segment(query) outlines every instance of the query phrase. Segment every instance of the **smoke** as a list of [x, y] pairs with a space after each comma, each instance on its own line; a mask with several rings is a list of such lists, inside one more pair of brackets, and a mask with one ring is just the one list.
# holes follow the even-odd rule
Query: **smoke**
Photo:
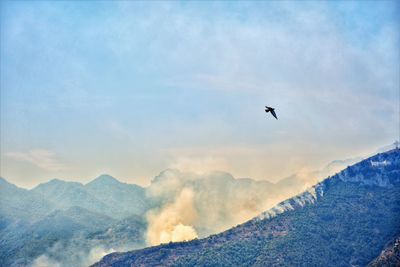
[[[147, 217], [149, 224], [147, 234], [148, 242], [153, 245], [157, 244], [170, 242], [185, 241], [197, 238], [197, 232], [192, 226], [195, 222], [197, 218], [197, 212], [195, 209], [193, 202], [194, 193], [192, 189], [188, 188], [183, 188], [176, 197], [172, 203], [168, 203], [159, 210], [153, 210], [147, 213]], [[173, 184], [177, 180], [172, 180]]]
[[47, 255], [41, 255], [33, 261], [32, 267], [61, 267], [61, 264], [58, 262], [49, 258]]
[[65, 247], [58, 242], [56, 245], [49, 249], [49, 251], [41, 255], [34, 260], [31, 266], [34, 267], [62, 267], [73, 266], [82, 267], [91, 265], [98, 261], [106, 255], [116, 251], [113, 249], [107, 249], [103, 247], [95, 247], [89, 250], [80, 247], [76, 247], [73, 249], [73, 253], [70, 253], [72, 247]]
[[[257, 216], [261, 213], [271, 208], [280, 202], [304, 190], [318, 181], [322, 175], [335, 171], [349, 162], [345, 161], [341, 162], [336, 161], [320, 171], [315, 171], [305, 168], [300, 169], [296, 174], [284, 179], [277, 183], [273, 183], [266, 181], [258, 181], [247, 178], [235, 178], [230, 174], [222, 172], [212, 172], [200, 174], [189, 172], [184, 172], [174, 169], [169, 169], [156, 176], [146, 190], [148, 200], [152, 202], [152, 208], [146, 213], [147, 225], [146, 237], [148, 244], [153, 245], [171, 242], [186, 241], [203, 237], [223, 231]], [[89, 240], [84, 236], [77, 236], [64, 243], [58, 242], [35, 260], [31, 266], [36, 267], [53, 266], [57, 267], [72, 266], [88, 266], [98, 261], [105, 255], [115, 251], [125, 251], [138, 248], [137, 244], [124, 244], [120, 238], [111, 234], [110, 239], [102, 240]], [[108, 240], [114, 240], [112, 244]]]
[[46, 250], [46, 252], [39, 256], [31, 263], [30, 267], [68, 267], [72, 266], [79, 267], [84, 267], [89, 266], [97, 262], [106, 255], [119, 250], [121, 252], [130, 250], [136, 247], [132, 246], [123, 246], [123, 245], [114, 248], [96, 244], [83, 238], [75, 238], [65, 242], [58, 242]]
[[116, 251], [114, 248], [107, 249], [103, 247], [96, 247], [91, 249], [85, 261], [86, 262], [88, 262], [84, 265], [88, 266], [98, 261], [106, 255], [112, 253]]
[[[294, 194], [304, 189], [305, 182], [296, 178], [296, 183], [291, 181], [282, 185], [271, 183], [267, 181], [257, 181], [250, 179], [236, 179], [226, 172], [212, 172], [204, 174], [196, 174], [170, 169], [158, 174], [147, 189], [147, 194], [155, 203], [155, 208], [147, 213], [148, 226], [147, 233], [147, 241], [152, 245], [174, 241], [183, 241], [220, 232], [254, 217]], [[306, 171], [301, 178], [306, 179]]]
[[302, 167], [296, 174], [296, 178], [300, 180], [304, 185], [303, 189], [305, 190], [306, 189], [314, 184], [318, 181], [319, 173], [315, 171], [311, 170], [307, 167]]

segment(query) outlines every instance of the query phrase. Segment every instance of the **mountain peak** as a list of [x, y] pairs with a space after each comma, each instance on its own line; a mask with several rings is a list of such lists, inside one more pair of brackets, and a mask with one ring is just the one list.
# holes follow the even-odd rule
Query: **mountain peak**
[[108, 185], [115, 184], [119, 184], [122, 183], [115, 178], [107, 174], [102, 174], [87, 184], [87, 185], [92, 184], [101, 184]]
[[57, 178], [55, 178], [53, 179], [52, 179], [46, 183], [58, 184], [65, 183], [67, 182]]
[[82, 184], [78, 182], [70, 181], [66, 181], [59, 179], [55, 178], [47, 182], [41, 183], [34, 188], [34, 190], [40, 188], [49, 187], [53, 187], [53, 188], [61, 186], [75, 187], [79, 187], [83, 185]]

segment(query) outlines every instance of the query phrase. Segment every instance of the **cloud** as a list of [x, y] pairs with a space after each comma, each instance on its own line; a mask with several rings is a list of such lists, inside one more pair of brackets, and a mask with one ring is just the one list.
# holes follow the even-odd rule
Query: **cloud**
[[[68, 158], [76, 160], [77, 169], [90, 169], [87, 173], [94, 173], [97, 164], [105, 162], [124, 176], [141, 176], [150, 179], [155, 172], [171, 166], [197, 172], [211, 170], [206, 165], [218, 166], [240, 176], [251, 176], [259, 179], [268, 176], [285, 176], [285, 170], [292, 174], [299, 166], [288, 166], [286, 162], [301, 159], [312, 163], [316, 159], [325, 162], [338, 157], [345, 157], [390, 141], [398, 136], [399, 113], [398, 94], [399, 52], [398, 5], [393, 1], [339, 3], [317, 2], [301, 4], [280, 2], [251, 3], [237, 2], [231, 4], [194, 2], [183, 5], [173, 2], [160, 4], [129, 2], [107, 2], [100, 5], [89, 3], [44, 3], [35, 6], [28, 2], [4, 5], [2, 20], [4, 26], [2, 52], [3, 58], [2, 117], [7, 133], [1, 136], [16, 136], [18, 143], [28, 142], [32, 136], [44, 136], [53, 143], [69, 140]], [[207, 147], [211, 148], [200, 156], [178, 156], [170, 165], [163, 151], [181, 147]], [[214, 155], [212, 146], [239, 146], [256, 147], [257, 152], [218, 156]], [[266, 104], [277, 107], [279, 120], [273, 123], [266, 121], [262, 107]], [[28, 125], [35, 122], [28, 136], [17, 126]], [[67, 120], [59, 127], [50, 127], [61, 117]], [[120, 157], [108, 157], [103, 150], [114, 151]], [[81, 129], [70, 133], [70, 137], [66, 139], [63, 133], [71, 129]], [[264, 159], [269, 166], [260, 161], [260, 156], [272, 156]], [[285, 145], [294, 148], [281, 153]], [[131, 171], [132, 162], [136, 162], [135, 173]], [[69, 104], [75, 108], [65, 110]], [[44, 104], [48, 110], [40, 109]], [[130, 161], [120, 159], [135, 158]]]
[[23, 162], [27, 162], [31, 163], [40, 168], [47, 171], [58, 171], [65, 170], [66, 166], [62, 163], [57, 160], [54, 153], [48, 150], [42, 149], [36, 149], [25, 152], [7, 152], [5, 155], [10, 158], [17, 161]]

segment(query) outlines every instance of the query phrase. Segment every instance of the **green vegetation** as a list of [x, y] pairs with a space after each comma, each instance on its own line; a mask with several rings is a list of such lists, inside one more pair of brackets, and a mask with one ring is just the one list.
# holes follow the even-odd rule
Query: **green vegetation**
[[[378, 256], [388, 241], [400, 235], [400, 150], [393, 150], [361, 162], [322, 182], [318, 188], [324, 191], [319, 194], [315, 203], [297, 207], [270, 219], [254, 219], [220, 234], [211, 236], [207, 238], [190, 242], [172, 243], [146, 249], [119, 254], [111, 254], [105, 257], [97, 266], [125, 266], [129, 264], [133, 266], [219, 266], [364, 266]], [[379, 165], [372, 165], [371, 161], [383, 163]]]

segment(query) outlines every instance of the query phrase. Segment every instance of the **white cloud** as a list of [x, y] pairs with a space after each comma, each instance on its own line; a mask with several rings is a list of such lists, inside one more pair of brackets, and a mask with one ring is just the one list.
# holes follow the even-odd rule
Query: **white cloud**
[[[33, 128], [32, 133], [48, 129], [47, 138], [54, 143], [64, 139], [63, 129], [81, 129], [72, 133], [68, 157], [77, 161], [80, 169], [93, 173], [96, 165], [109, 165], [118, 170], [124, 169], [124, 176], [141, 176], [150, 178], [153, 173], [170, 166], [198, 172], [221, 168], [242, 176], [260, 177], [271, 176], [284, 176], [283, 171], [294, 172], [302, 162], [291, 167], [287, 163], [303, 157], [305, 166], [316, 159], [326, 162], [339, 156], [352, 154], [390, 141], [398, 136], [399, 110], [398, 98], [399, 78], [398, 24], [390, 16], [393, 4], [383, 1], [364, 3], [307, 3], [303, 4], [270, 2], [244, 3], [194, 3], [183, 5], [170, 2], [159, 4], [131, 2], [107, 3], [103, 6], [108, 12], [91, 12], [87, 14], [74, 3], [59, 6], [53, 3], [39, 6], [27, 4], [20, 8], [11, 9], [6, 13], [3, 51], [6, 77], [4, 103], [5, 125], [22, 125], [39, 120], [43, 125], [39, 129]], [[160, 151], [177, 147], [210, 148], [199, 155], [174, 153], [171, 161]], [[279, 121], [265, 121], [264, 104], [276, 105]], [[253, 152], [224, 150], [218, 154], [212, 146], [233, 146], [254, 147]], [[68, 122], [58, 128], [50, 127], [53, 119], [50, 115], [61, 109], [57, 116], [65, 116]], [[53, 112], [33, 112], [40, 104], [49, 105]], [[10, 129], [8, 136], [19, 136], [19, 128], [2, 127]], [[32, 162], [32, 155], [18, 155], [16, 157]], [[73, 106], [76, 112], [65, 114], [65, 107]], [[118, 157], [107, 156], [113, 150]], [[20, 80], [21, 75], [32, 78]], [[29, 135], [19, 139], [31, 140]], [[13, 103], [26, 112], [20, 112]], [[18, 150], [13, 146], [6, 151]], [[101, 162], [95, 161], [104, 155]], [[25, 115], [14, 118], [15, 114]], [[89, 141], [84, 136], [92, 136]], [[73, 175], [82, 176], [82, 172]]]
[[54, 153], [48, 150], [42, 149], [35, 149], [25, 152], [9, 152], [4, 155], [14, 160], [22, 162], [27, 162], [31, 163], [40, 168], [47, 171], [56, 171], [65, 170], [66, 166], [62, 163], [57, 160]]

